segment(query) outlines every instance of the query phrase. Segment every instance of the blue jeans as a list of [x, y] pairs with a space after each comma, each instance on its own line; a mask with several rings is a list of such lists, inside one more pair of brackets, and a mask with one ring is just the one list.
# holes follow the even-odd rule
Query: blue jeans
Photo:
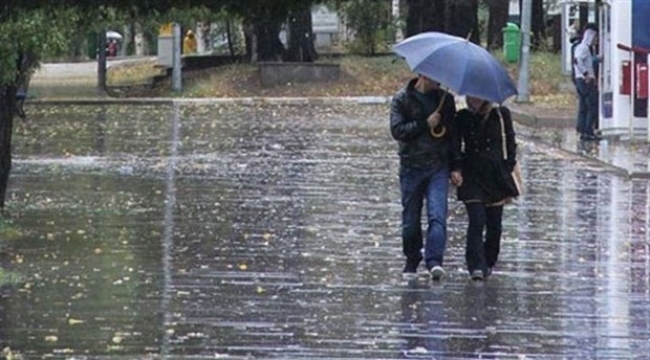
[[594, 136], [594, 127], [596, 119], [598, 115], [598, 92], [593, 80], [588, 83], [582, 78], [576, 79], [576, 87], [579, 98], [577, 121], [577, 130], [581, 135], [588, 136]]
[[428, 269], [438, 265], [442, 266], [444, 253], [446, 246], [446, 225], [448, 206], [449, 170], [445, 168], [437, 170], [400, 167], [400, 185], [402, 200], [402, 234], [403, 250], [408, 262], [418, 264], [422, 259], [423, 236], [421, 224], [422, 208], [426, 198], [427, 221], [428, 225], [424, 253], [425, 263]]

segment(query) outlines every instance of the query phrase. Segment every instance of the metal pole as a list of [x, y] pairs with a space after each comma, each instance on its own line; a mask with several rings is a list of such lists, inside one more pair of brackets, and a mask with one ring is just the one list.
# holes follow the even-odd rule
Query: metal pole
[[181, 29], [179, 23], [174, 23], [173, 28], [172, 65], [173, 66], [172, 73], [172, 90], [176, 92], [182, 91], [182, 78], [181, 69], [182, 65], [181, 52]]
[[522, 40], [521, 53], [519, 65], [518, 93], [517, 100], [519, 102], [530, 102], [529, 85], [529, 74], [530, 52], [530, 36], [531, 28], [532, 6], [532, 0], [523, 0], [521, 12], [521, 32]]
[[98, 41], [97, 50], [98, 50], [96, 55], [97, 59], [98, 69], [97, 76], [97, 88], [96, 88], [98, 96], [105, 96], [107, 93], [107, 59], [106, 46], [107, 42], [106, 31], [102, 26], [101, 33], [97, 37], [97, 43]]

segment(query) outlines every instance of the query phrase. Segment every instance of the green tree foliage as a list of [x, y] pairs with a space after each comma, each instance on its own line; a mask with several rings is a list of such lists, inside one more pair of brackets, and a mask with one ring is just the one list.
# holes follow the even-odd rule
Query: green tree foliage
[[75, 21], [79, 16], [75, 9], [52, 8], [38, 8], [36, 9], [19, 9], [9, 14], [1, 14], [0, 29], [0, 86], [13, 86], [22, 77], [34, 70], [40, 60], [45, 56], [55, 54], [67, 46], [67, 39], [74, 31], [64, 24], [68, 21]]
[[11, 165], [11, 142], [13, 127], [13, 119], [17, 109], [16, 93], [18, 89], [27, 87], [29, 77], [39, 64], [43, 57], [55, 53], [65, 46], [72, 30], [66, 25], [68, 21], [75, 21], [81, 15], [73, 8], [67, 8], [46, 2], [30, 1], [6, 1], [0, 9], [0, 209], [4, 208], [5, 197]]
[[349, 25], [356, 32], [356, 42], [361, 45], [359, 50], [366, 55], [374, 55], [377, 51], [380, 40], [378, 37], [379, 30], [389, 28], [391, 24], [391, 5], [390, 1], [384, 0], [348, 0], [339, 2], [339, 7], [345, 13], [346, 19]]
[[208, 6], [224, 6], [226, 2], [214, 0], [208, 1], [180, 0], [147, 0], [135, 2], [128, 0], [4, 0], [0, 4], [0, 209], [4, 209], [6, 192], [11, 165], [11, 142], [14, 115], [17, 109], [16, 93], [19, 88], [26, 88], [31, 74], [38, 66], [44, 57], [56, 55], [67, 49], [71, 39], [75, 38], [75, 33], [92, 30], [102, 34], [109, 25], [124, 23], [125, 18], [144, 19], [163, 19], [162, 14], [175, 15], [173, 9], [204, 8]]

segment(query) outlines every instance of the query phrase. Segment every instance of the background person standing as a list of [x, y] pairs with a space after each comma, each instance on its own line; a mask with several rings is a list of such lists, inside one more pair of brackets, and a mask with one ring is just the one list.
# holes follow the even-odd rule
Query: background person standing
[[192, 30], [188, 30], [183, 40], [183, 54], [191, 54], [196, 53], [198, 44], [198, 42]]
[[594, 57], [592, 51], [593, 47], [597, 45], [598, 37], [597, 31], [591, 27], [587, 27], [582, 36], [581, 42], [575, 47], [574, 54], [573, 65], [576, 89], [579, 99], [576, 129], [579, 134], [581, 140], [597, 140], [598, 138], [594, 133], [598, 112], [598, 92], [595, 68], [594, 65]]

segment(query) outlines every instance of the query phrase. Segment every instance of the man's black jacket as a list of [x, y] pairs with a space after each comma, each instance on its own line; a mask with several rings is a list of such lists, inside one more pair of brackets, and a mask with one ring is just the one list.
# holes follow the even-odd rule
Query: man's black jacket
[[[392, 137], [398, 141], [399, 147], [400, 164], [405, 167], [438, 169], [449, 166], [453, 170], [460, 169], [459, 154], [452, 154], [452, 138], [454, 134], [455, 99], [450, 93], [446, 94], [441, 111], [441, 123], [445, 128], [445, 134], [439, 138], [435, 138], [431, 135], [427, 120], [429, 113], [425, 113], [425, 108], [416, 95], [414, 86], [417, 79], [413, 79], [406, 86], [396, 93], [391, 102], [390, 117], [390, 126]], [[437, 106], [445, 93], [443, 90], [435, 90], [424, 95]]]

